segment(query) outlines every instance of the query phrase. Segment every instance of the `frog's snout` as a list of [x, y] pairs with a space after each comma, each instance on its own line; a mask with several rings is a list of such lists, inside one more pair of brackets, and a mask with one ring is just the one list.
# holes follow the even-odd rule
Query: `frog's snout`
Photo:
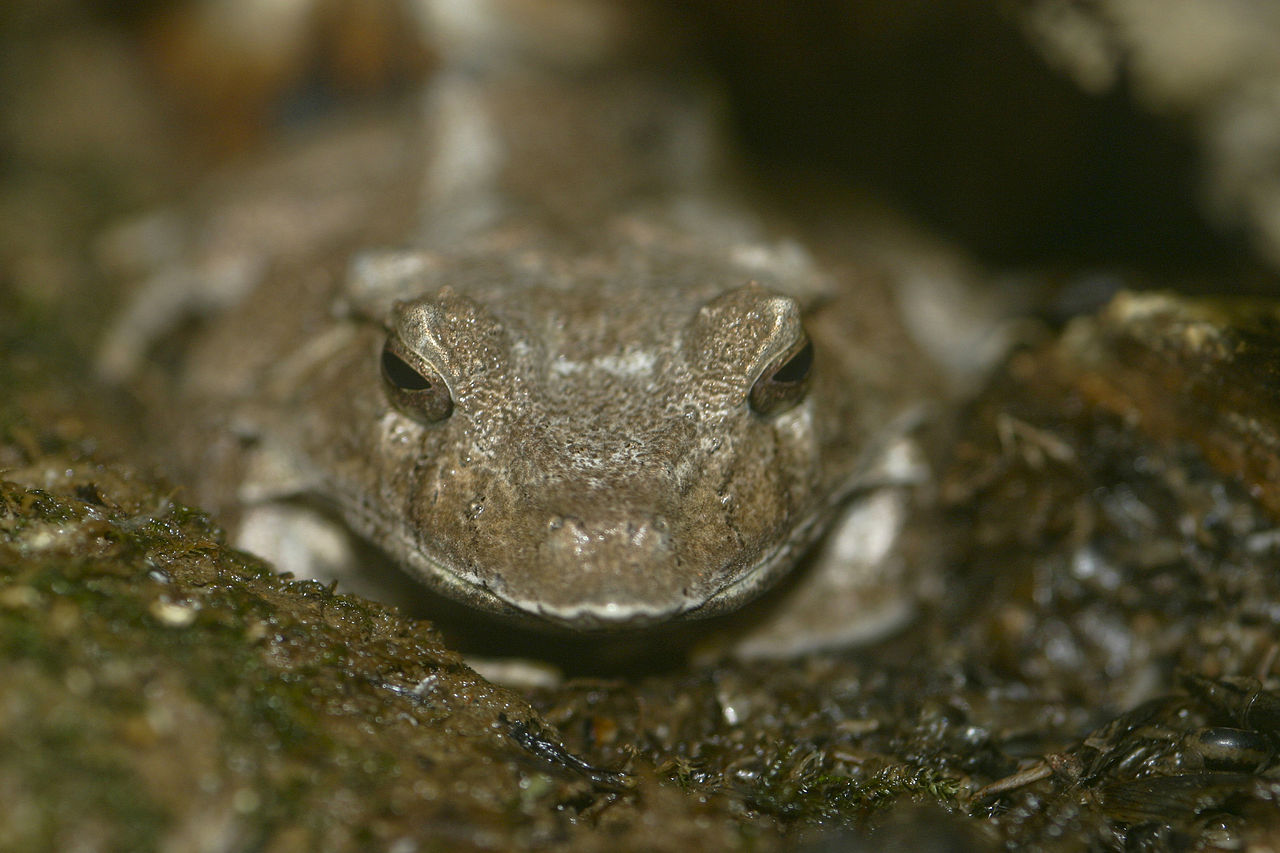
[[579, 517], [556, 514], [549, 521], [545, 550], [548, 557], [557, 562], [575, 563], [585, 570], [632, 565], [638, 567], [663, 562], [672, 555], [668, 520], [662, 514], [654, 514], [646, 518], [607, 515], [585, 520]]
[[[667, 514], [600, 505], [574, 507], [572, 511], [550, 512], [544, 516], [544, 533], [528, 568], [532, 571], [508, 576], [507, 592], [546, 619], [577, 628], [617, 628], [636, 627], [670, 619], [687, 608], [677, 546]], [[520, 590], [527, 581], [531, 589]]]

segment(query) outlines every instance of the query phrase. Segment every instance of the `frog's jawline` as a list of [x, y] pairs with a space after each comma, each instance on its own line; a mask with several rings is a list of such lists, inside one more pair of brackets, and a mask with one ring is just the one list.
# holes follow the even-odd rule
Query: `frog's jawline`
[[356, 531], [371, 541], [395, 543], [394, 549], [384, 549], [424, 585], [446, 596], [480, 610], [531, 625], [574, 632], [616, 632], [657, 627], [665, 623], [714, 617], [739, 608], [769, 589], [812, 547], [833, 507], [814, 512], [794, 527], [784, 540], [749, 567], [734, 573], [731, 579], [705, 596], [650, 608], [612, 604], [554, 608], [533, 602], [518, 602], [505, 597], [490, 587], [473, 582], [421, 550], [399, 525], [389, 524], [358, 502], [344, 503], [343, 512]]

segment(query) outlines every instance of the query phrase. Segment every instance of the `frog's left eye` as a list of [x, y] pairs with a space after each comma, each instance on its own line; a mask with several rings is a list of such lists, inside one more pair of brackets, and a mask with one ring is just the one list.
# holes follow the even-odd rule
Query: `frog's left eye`
[[795, 345], [777, 358], [767, 367], [753, 385], [749, 393], [749, 401], [753, 410], [762, 415], [770, 415], [780, 413], [796, 405], [805, 396], [814, 356], [813, 343], [803, 334]]
[[444, 420], [452, 413], [453, 405], [451, 393], [440, 374], [421, 359], [414, 356], [393, 338], [388, 340], [381, 355], [381, 365], [385, 388], [390, 402], [404, 414], [422, 423], [432, 423]]

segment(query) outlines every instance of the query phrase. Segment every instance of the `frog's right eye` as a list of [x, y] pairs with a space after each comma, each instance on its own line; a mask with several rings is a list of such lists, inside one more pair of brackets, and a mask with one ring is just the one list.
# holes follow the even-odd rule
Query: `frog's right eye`
[[435, 423], [448, 418], [453, 409], [452, 396], [442, 376], [423, 360], [410, 352], [393, 337], [384, 346], [381, 357], [381, 370], [388, 398], [392, 405], [407, 416], [422, 423]]
[[750, 389], [749, 402], [754, 410], [763, 415], [777, 414], [795, 406], [805, 395], [814, 358], [814, 347], [803, 332], [794, 345], [763, 372]]

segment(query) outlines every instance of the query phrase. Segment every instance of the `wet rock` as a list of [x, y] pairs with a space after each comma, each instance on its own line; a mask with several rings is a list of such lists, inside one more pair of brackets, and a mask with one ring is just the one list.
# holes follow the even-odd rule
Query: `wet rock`
[[1121, 294], [1099, 316], [1077, 319], [1061, 338], [1018, 354], [972, 411], [943, 490], [945, 499], [964, 530], [955, 602], [972, 589], [987, 591], [966, 613], [970, 665], [992, 667], [1007, 688], [1020, 683], [1042, 703], [1054, 697], [1088, 729], [977, 792], [970, 804], [1020, 843], [1078, 845], [1239, 843], [1274, 832], [1275, 765], [1272, 727], [1246, 709], [1274, 704], [1280, 581], [1273, 570], [1275, 509], [1270, 472], [1274, 402], [1265, 390], [1276, 364], [1275, 303]]

